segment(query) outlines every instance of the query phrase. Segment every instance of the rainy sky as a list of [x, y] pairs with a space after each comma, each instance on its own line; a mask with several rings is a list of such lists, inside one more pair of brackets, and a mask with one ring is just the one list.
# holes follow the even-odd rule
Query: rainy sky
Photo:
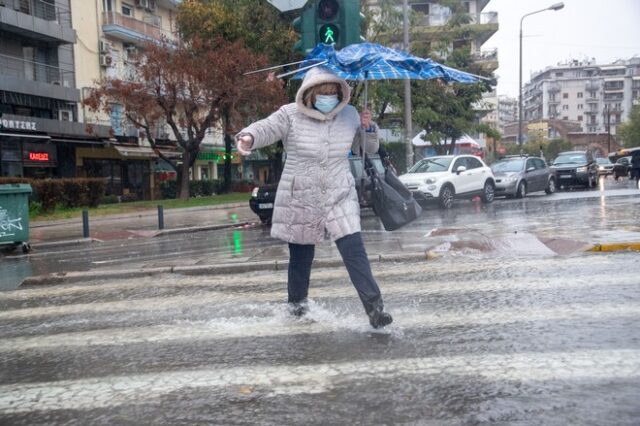
[[[565, 8], [558, 11], [547, 11], [524, 18], [523, 26], [523, 84], [529, 81], [531, 74], [553, 65], [573, 59], [595, 58], [597, 64], [611, 63], [617, 59], [627, 59], [634, 56], [640, 56], [640, 0], [564, 0]], [[520, 18], [527, 13], [545, 8], [561, 0], [491, 0], [483, 12], [498, 11], [499, 31], [483, 45], [483, 50], [498, 47], [499, 67], [496, 72], [498, 78], [498, 95], [518, 96], [518, 47]]]

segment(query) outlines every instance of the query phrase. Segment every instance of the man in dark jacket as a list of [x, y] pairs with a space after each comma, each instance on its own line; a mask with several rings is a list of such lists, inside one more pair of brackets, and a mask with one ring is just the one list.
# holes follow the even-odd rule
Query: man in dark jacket
[[636, 185], [640, 185], [640, 148], [633, 152], [631, 159], [631, 175], [632, 179], [634, 179], [636, 183]]

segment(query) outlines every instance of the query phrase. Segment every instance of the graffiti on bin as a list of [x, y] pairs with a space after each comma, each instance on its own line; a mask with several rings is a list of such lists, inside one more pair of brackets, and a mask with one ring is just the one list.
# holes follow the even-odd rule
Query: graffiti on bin
[[9, 217], [7, 210], [3, 209], [0, 209], [0, 237], [11, 236], [15, 235], [15, 229], [20, 231], [23, 229], [22, 224], [22, 217], [13, 219]]

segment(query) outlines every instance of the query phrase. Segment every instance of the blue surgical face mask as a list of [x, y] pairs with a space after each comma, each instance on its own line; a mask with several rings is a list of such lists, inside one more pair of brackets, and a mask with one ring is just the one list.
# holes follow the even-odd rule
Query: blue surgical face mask
[[339, 103], [338, 95], [317, 95], [314, 105], [316, 109], [323, 113], [328, 113], [334, 109]]

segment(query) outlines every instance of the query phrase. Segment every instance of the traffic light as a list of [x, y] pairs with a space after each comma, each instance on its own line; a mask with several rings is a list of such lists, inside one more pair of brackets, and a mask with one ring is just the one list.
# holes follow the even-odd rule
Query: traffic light
[[301, 16], [294, 19], [293, 24], [294, 30], [300, 35], [300, 39], [294, 44], [293, 50], [301, 53], [305, 55], [316, 46], [315, 14], [315, 10], [309, 3], [303, 8]]
[[305, 6], [300, 17], [296, 18], [293, 22], [294, 29], [300, 34], [300, 40], [294, 45], [294, 49], [304, 54], [311, 50], [319, 43], [334, 45], [336, 49], [340, 49], [348, 45], [365, 41], [361, 35], [361, 27], [364, 17], [360, 12], [360, 0], [311, 0]]

